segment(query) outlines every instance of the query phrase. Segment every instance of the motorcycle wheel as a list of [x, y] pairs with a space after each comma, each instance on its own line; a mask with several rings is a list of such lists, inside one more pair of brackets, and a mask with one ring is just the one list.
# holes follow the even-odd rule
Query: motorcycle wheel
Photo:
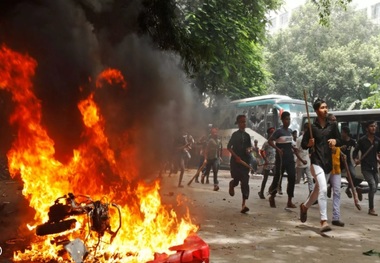
[[76, 219], [70, 219], [56, 223], [47, 223], [40, 225], [36, 227], [36, 235], [41, 236], [42, 236], [59, 233], [73, 228], [75, 227]]

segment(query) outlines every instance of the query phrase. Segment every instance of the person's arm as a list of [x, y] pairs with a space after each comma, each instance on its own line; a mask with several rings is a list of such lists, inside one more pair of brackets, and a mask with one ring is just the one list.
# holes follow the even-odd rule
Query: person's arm
[[275, 142], [277, 134], [277, 131], [276, 131], [268, 138], [268, 142], [271, 147], [275, 148], [277, 152], [281, 155], [283, 154], [282, 150], [278, 147], [277, 146]]
[[229, 151], [233, 157], [237, 162], [241, 161], [241, 158], [234, 152], [233, 147], [234, 141], [236, 140], [236, 136], [235, 134], [237, 133], [233, 133], [231, 137], [229, 143], [228, 141], [227, 150]]
[[268, 142], [265, 142], [262, 147], [262, 148], [259, 152], [260, 155], [264, 161], [265, 164], [269, 163], [268, 162], [266, 154], [266, 147], [269, 147], [267, 146], [271, 147], [269, 146]]
[[303, 159], [300, 157], [298, 149], [296, 147], [292, 147], [293, 152], [296, 156], [298, 160], [300, 160], [303, 164], [307, 164], [307, 161]]
[[339, 131], [338, 127], [336, 123], [333, 123], [332, 126], [332, 138], [328, 140], [329, 145], [331, 148], [334, 147], [338, 147], [342, 145], [341, 139], [341, 135]]
[[[308, 149], [314, 146], [315, 139], [310, 137], [310, 132], [308, 127], [307, 129], [304, 133], [301, 144], [301, 147], [306, 150], [307, 149]], [[313, 134], [315, 134], [315, 131], [313, 131]], [[311, 128], [312, 130], [312, 127]]]

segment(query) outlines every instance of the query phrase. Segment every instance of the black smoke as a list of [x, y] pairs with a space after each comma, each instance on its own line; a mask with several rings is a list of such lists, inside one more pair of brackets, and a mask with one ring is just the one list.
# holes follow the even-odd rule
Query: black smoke
[[[76, 104], [95, 90], [95, 78], [105, 68], [116, 68], [122, 72], [127, 82], [127, 91], [123, 92], [115, 86], [96, 91], [95, 99], [99, 104], [107, 122], [106, 130], [111, 138], [120, 138], [126, 131], [139, 130], [129, 142], [138, 146], [138, 153], [145, 165], [145, 170], [157, 168], [158, 162], [171, 144], [171, 140], [180, 127], [196, 128], [197, 124], [204, 126], [199, 113], [193, 110], [202, 108], [194, 99], [189, 82], [180, 67], [181, 61], [176, 54], [158, 49], [148, 35], [140, 33], [141, 14], [145, 12], [142, 0], [127, 1], [113, 0], [6, 0], [0, 2], [0, 43], [5, 44], [10, 48], [21, 53], [28, 54], [36, 60], [38, 64], [35, 76], [33, 80], [36, 96], [41, 100], [43, 113], [43, 123], [47, 128], [50, 137], [54, 140], [58, 159], [64, 161], [72, 156], [72, 150], [80, 144], [83, 124]], [[12, 106], [6, 94], [0, 94], [2, 99], [0, 106], [8, 111], [1, 115], [8, 114]], [[12, 132], [5, 132], [4, 147], [10, 146]], [[2, 127], [6, 130], [11, 130], [2, 117]], [[117, 148], [118, 139], [109, 142]]]

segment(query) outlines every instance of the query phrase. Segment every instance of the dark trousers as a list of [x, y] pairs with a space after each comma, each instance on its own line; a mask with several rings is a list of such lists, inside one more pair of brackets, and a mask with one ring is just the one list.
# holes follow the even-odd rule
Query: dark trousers
[[369, 209], [374, 209], [374, 198], [376, 191], [377, 193], [377, 188], [379, 181], [378, 174], [376, 170], [370, 171], [366, 171], [362, 170], [362, 173], [364, 177], [368, 184], [369, 188], [368, 198], [369, 202]]
[[249, 184], [249, 169], [240, 164], [235, 163], [231, 163], [231, 176], [233, 179], [233, 185], [234, 187], [238, 185], [240, 181], [241, 187], [242, 198], [246, 200], [249, 196], [250, 191]]
[[212, 167], [213, 173], [213, 179], [214, 185], [218, 185], [218, 176], [219, 164], [219, 160], [216, 158], [212, 159], [207, 159], [207, 162], [205, 170], [205, 176], [207, 179], [208, 180], [211, 169]]
[[277, 189], [280, 183], [281, 186], [280, 178], [282, 180], [282, 176], [285, 171], [287, 172], [288, 185], [287, 186], [287, 196], [293, 198], [294, 196], [295, 180], [296, 174], [295, 167], [295, 163], [293, 159], [293, 161], [289, 161], [281, 162], [281, 160], [277, 158], [276, 159], [276, 164], [275, 175], [274, 175], [272, 183], [269, 189], [269, 192], [273, 195], [277, 194]]

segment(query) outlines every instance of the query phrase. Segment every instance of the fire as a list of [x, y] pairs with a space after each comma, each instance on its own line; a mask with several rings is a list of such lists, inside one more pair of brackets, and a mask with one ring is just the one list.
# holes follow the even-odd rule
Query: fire
[[[34, 75], [37, 62], [27, 55], [22, 55], [3, 46], [0, 50], [0, 88], [10, 92], [15, 108], [9, 120], [11, 124], [18, 129], [16, 138], [8, 155], [9, 167], [12, 177], [19, 173], [24, 183], [23, 194], [35, 210], [34, 222], [29, 226], [31, 230], [49, 220], [48, 213], [50, 207], [56, 199], [69, 193], [88, 194], [94, 200], [118, 204], [120, 208], [122, 223], [119, 231], [110, 244], [110, 236], [107, 232], [100, 243], [96, 234], [92, 232], [86, 240], [88, 232], [86, 216], [77, 216], [78, 221], [75, 229], [65, 232], [71, 241], [78, 237], [86, 241], [86, 245], [90, 252], [87, 262], [93, 262], [95, 255], [97, 262], [145, 262], [152, 259], [155, 252], [165, 252], [169, 254], [168, 247], [181, 243], [192, 232], [197, 230], [188, 216], [179, 219], [173, 209], [162, 204], [159, 192], [159, 180], [149, 183], [137, 180], [137, 172], [134, 164], [136, 159], [134, 146], [130, 144], [116, 157], [110, 145], [104, 129], [106, 122], [94, 100], [94, 92], [77, 104], [85, 127], [83, 142], [78, 148], [73, 150], [73, 156], [68, 163], [61, 163], [55, 157], [54, 143], [41, 123], [41, 103], [34, 94], [31, 80]], [[59, 247], [51, 244], [52, 235], [37, 237], [29, 250], [15, 253], [14, 261], [45, 261], [52, 260], [63, 261], [67, 260], [58, 254]], [[117, 85], [124, 90], [128, 88], [120, 71], [113, 69], [107, 69], [99, 75], [96, 81], [97, 89], [110, 85]], [[113, 230], [120, 224], [117, 209], [110, 205], [110, 225]], [[132, 136], [132, 131], [125, 131], [121, 138]]]

